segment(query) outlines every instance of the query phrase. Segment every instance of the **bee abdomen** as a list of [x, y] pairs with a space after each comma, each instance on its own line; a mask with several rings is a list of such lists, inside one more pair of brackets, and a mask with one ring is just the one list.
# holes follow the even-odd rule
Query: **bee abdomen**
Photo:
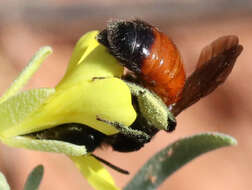
[[179, 52], [174, 43], [163, 33], [159, 31], [153, 27], [154, 37], [155, 35], [155, 40], [151, 47], [149, 56], [145, 58], [141, 68], [143, 81], [144, 81], [146, 86], [158, 94], [164, 101], [168, 105], [175, 103], [179, 98], [185, 82], [185, 74], [181, 57]]

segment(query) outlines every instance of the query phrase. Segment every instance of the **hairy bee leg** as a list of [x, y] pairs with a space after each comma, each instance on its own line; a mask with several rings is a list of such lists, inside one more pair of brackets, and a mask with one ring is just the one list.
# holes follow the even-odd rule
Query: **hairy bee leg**
[[126, 136], [132, 138], [137, 140], [135, 141], [140, 141], [149, 142], [151, 138], [147, 133], [143, 132], [138, 130], [132, 129], [131, 128], [124, 125], [118, 122], [114, 122], [106, 120], [103, 119], [98, 116], [96, 118], [97, 120], [108, 124], [113, 126], [120, 131], [120, 134], [122, 134]]

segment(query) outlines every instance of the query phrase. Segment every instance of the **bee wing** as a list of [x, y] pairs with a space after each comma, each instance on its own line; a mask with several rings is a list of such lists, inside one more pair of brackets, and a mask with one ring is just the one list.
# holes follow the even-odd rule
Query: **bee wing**
[[188, 107], [195, 103], [201, 98], [208, 95], [214, 90], [222, 83], [223, 83], [231, 72], [237, 58], [240, 54], [242, 52], [243, 48], [239, 43], [238, 37], [233, 35], [223, 36], [217, 39], [207, 46], [202, 50], [195, 70], [191, 75], [187, 78], [186, 83], [182, 92], [181, 99], [176, 103], [172, 109], [172, 111], [175, 116]]

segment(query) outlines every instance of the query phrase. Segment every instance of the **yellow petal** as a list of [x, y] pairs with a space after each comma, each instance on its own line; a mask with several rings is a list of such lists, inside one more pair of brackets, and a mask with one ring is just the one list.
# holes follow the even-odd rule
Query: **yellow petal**
[[110, 121], [116, 121], [128, 126], [132, 124], [136, 117], [136, 113], [131, 103], [131, 96], [129, 88], [122, 80], [115, 78], [109, 78], [105, 79], [98, 79], [91, 81], [83, 81], [70, 88], [58, 90], [51, 96], [46, 101], [39, 109], [21, 122], [21, 121], [15, 125], [10, 126], [1, 133], [6, 137], [16, 136], [41, 130], [65, 123], [81, 123], [89, 126], [107, 135], [111, 135], [118, 132], [115, 128], [96, 119], [97, 116]]
[[84, 156], [80, 157], [70, 157], [80, 171], [82, 175], [86, 178], [91, 186], [96, 190], [119, 190], [119, 189], [115, 184], [113, 179], [109, 173], [98, 160], [91, 156]]
[[67, 70], [67, 72], [71, 72], [71, 71], [76, 65], [80, 64], [91, 51], [99, 45], [97, 41], [95, 39], [96, 36], [98, 35], [99, 31], [90, 31], [82, 36], [79, 40], [75, 46], [74, 50], [69, 63]]
[[52, 49], [49, 47], [42, 47], [34, 56], [26, 67], [20, 74], [17, 79], [13, 82], [10, 88], [4, 93], [2, 97], [0, 97], [0, 104], [10, 97], [16, 94], [28, 81], [32, 76], [38, 69], [48, 55], [52, 53]]
[[121, 77], [123, 73], [123, 68], [113, 56], [109, 53], [105, 47], [99, 44], [95, 38], [98, 32], [94, 31], [95, 32], [90, 32], [86, 34], [81, 38], [77, 44], [74, 52], [70, 61], [69, 67], [66, 73], [61, 82], [57, 85], [56, 89], [63, 88], [67, 88], [74, 85], [79, 82], [86, 80], [91, 80], [95, 77]]

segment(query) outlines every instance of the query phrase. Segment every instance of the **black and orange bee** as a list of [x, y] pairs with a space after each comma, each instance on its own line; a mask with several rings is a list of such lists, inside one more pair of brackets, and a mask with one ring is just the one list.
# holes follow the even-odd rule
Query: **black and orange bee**
[[[134, 73], [135, 78], [132, 79], [132, 75], [126, 75], [125, 80], [130, 80], [140, 89], [138, 94], [132, 93], [133, 104], [138, 114], [134, 123], [130, 126], [125, 128], [118, 123], [114, 122], [106, 121], [101, 118], [97, 117], [97, 120], [108, 123], [115, 126], [120, 132], [114, 135], [108, 136], [86, 125], [75, 123], [69, 123], [58, 126], [54, 128], [30, 134], [38, 139], [48, 139], [61, 140], [75, 144], [86, 146], [88, 152], [92, 153], [95, 149], [103, 144], [108, 144], [115, 150], [121, 152], [129, 152], [138, 150], [151, 140], [151, 139], [160, 129], [157, 125], [153, 124], [148, 117], [146, 117], [141, 107], [138, 95], [140, 94], [144, 93], [148, 93], [155, 98], [157, 94], [160, 99], [166, 104], [165, 111], [167, 107], [167, 124], [166, 131], [170, 132], [174, 130], [176, 126], [176, 121], [174, 115], [178, 115], [180, 112], [211, 92], [227, 78], [233, 67], [236, 59], [242, 51], [242, 47], [238, 41], [238, 37], [234, 36], [224, 36], [219, 38], [202, 50], [196, 69], [190, 77], [185, 81], [185, 74], [181, 57], [179, 52], [175, 45], [170, 38], [156, 28], [140, 20], [135, 20], [131, 21], [120, 21], [110, 22], [104, 30], [98, 34], [97, 40], [107, 48], [111, 54], [117, 58], [121, 64]], [[114, 166], [100, 158], [95, 156], [96, 158], [115, 169], [123, 173], [128, 173], [126, 171]]]

